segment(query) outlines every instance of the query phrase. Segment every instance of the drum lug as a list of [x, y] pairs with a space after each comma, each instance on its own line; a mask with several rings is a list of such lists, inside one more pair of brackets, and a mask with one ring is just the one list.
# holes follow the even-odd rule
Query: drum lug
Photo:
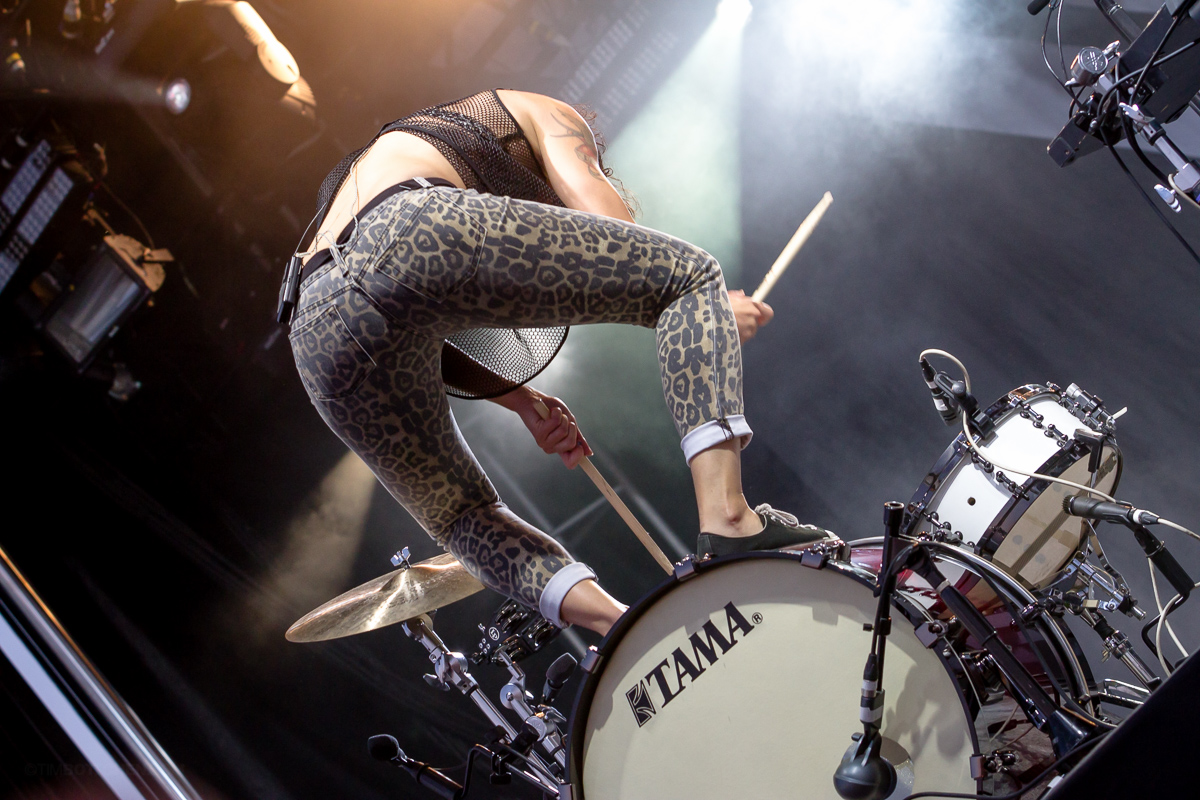
[[675, 564], [673, 575], [677, 582], [682, 583], [696, 576], [696, 561], [693, 555], [689, 555]]
[[943, 636], [946, 632], [946, 627], [942, 622], [934, 620], [930, 620], [923, 623], [915, 629], [915, 634], [922, 645], [928, 649], [932, 649]]
[[980, 754], [972, 755], [969, 761], [971, 777], [978, 781], [983, 780], [988, 774], [985, 763], [985, 757]]
[[827, 555], [823, 552], [818, 551], [814, 549], [804, 551], [801, 557], [801, 565], [813, 569], [823, 569], [829, 560]]
[[588, 649], [580, 663], [580, 667], [582, 671], [588, 674], [592, 674], [604, 662], [604, 656], [600, 654], [596, 646], [592, 645]]

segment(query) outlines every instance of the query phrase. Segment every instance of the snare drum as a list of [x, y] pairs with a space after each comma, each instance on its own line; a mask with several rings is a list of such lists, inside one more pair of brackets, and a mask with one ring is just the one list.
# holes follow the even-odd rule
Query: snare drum
[[[862, 628], [874, 619], [873, 574], [861, 567], [832, 560], [819, 570], [803, 566], [799, 554], [766, 551], [700, 561], [632, 607], [598, 648], [583, 660], [585, 678], [573, 710], [571, 772], [577, 800], [692, 800], [700, 798], [837, 798], [832, 776], [861, 724], [858, 718], [862, 671], [872, 635]], [[926, 788], [975, 793], [981, 787], [972, 776], [971, 757], [979, 751], [961, 667], [951, 653], [922, 645], [913, 629], [929, 618], [921, 607], [900, 594], [887, 651], [882, 754], [898, 767], [897, 799]]]
[[[914, 518], [910, 533], [928, 533], [947, 542], [960, 541], [1037, 590], [1050, 585], [1079, 550], [1087, 534], [1086, 522], [1063, 511], [1063, 499], [1081, 492], [1060, 484], [1016, 474], [1009, 476], [987, 459], [1019, 469], [1089, 485], [1089, 450], [1073, 437], [1079, 427], [1111, 433], [1111, 419], [1092, 397], [1076, 389], [1064, 393], [1052, 384], [1023, 386], [1008, 393], [984, 412], [994, 423], [993, 433], [979, 442], [983, 457], [972, 451], [961, 432], [936, 463], [914, 495], [908, 507]], [[1095, 488], [1111, 496], [1121, 474], [1121, 454], [1111, 437], [1103, 450]]]

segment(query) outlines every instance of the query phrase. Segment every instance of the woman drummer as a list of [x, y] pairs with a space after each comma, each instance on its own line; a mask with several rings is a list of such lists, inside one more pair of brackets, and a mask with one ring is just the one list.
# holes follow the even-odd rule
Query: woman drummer
[[[803, 543], [827, 536], [765, 506], [751, 511], [741, 491], [740, 452], [752, 435], [743, 415], [740, 343], [773, 317], [770, 307], [725, 288], [719, 265], [709, 254], [685, 242], [635, 224], [621, 196], [607, 179], [590, 126], [571, 106], [546, 96], [497, 89], [421, 111], [386, 125], [366, 147], [346, 157], [320, 187], [317, 233], [305, 266], [289, 338], [303, 383], [320, 415], [432, 537], [485, 585], [533, 608], [557, 625], [578, 624], [604, 634], [625, 609], [558, 542], [513, 513], [501, 500], [456, 427], [446, 395], [445, 368], [480, 374], [479, 362], [444, 344], [465, 332], [615, 322], [655, 328], [664, 392], [693, 478], [702, 532], [697, 551], [717, 554]], [[517, 413], [545, 452], [558, 454], [569, 468], [591, 452], [566, 404], [554, 397], [500, 380], [494, 402]], [[544, 421], [534, 408], [539, 399], [552, 411]]]

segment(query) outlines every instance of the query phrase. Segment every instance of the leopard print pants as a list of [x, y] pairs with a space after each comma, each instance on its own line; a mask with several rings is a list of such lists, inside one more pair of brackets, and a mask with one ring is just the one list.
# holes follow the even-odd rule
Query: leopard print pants
[[365, 215], [332, 264], [319, 270], [304, 283], [290, 335], [296, 365], [310, 398], [325, 422], [371, 469], [385, 487], [437, 541], [488, 587], [535, 608], [549, 578], [574, 560], [557, 541], [507, 510], [456, 427], [441, 378], [440, 357], [444, 337], [465, 329], [485, 327], [545, 327], [606, 322], [655, 327], [666, 402], [681, 437], [714, 420], [727, 429], [726, 419], [742, 414], [741, 355], [735, 323], [718, 263], [703, 250], [659, 232], [597, 215], [471, 191], [439, 188], [396, 193]]

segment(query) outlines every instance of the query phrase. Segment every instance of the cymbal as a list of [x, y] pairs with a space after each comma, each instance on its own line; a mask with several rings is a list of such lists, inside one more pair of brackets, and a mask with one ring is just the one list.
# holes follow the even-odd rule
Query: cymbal
[[340, 595], [307, 614], [293, 624], [284, 635], [291, 642], [315, 642], [357, 634], [401, 622], [450, 604], [474, 594], [484, 588], [452, 554], [443, 554], [411, 566], [388, 573]]

